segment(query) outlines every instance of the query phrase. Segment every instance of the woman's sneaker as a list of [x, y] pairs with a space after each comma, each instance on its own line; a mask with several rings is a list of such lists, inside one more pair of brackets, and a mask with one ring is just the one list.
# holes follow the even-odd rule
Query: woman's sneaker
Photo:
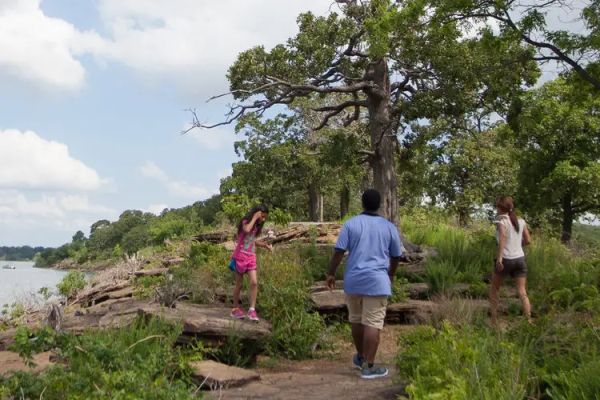
[[240, 308], [234, 308], [231, 312], [230, 316], [237, 319], [244, 319], [245, 315], [244, 311]]
[[354, 366], [359, 369], [362, 370], [365, 360], [357, 353], [353, 356], [353, 360], [352, 361]]
[[388, 375], [388, 369], [383, 367], [379, 367], [374, 365], [374, 366], [370, 367], [370, 368], [367, 366], [363, 368], [361, 374], [361, 378], [366, 379], [373, 379], [380, 378], [384, 377]]
[[257, 314], [256, 310], [249, 310], [247, 316], [250, 320], [255, 321], [259, 321], [259, 318]]

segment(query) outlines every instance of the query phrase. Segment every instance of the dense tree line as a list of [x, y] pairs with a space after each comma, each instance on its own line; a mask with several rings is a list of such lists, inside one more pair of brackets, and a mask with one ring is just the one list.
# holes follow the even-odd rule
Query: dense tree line
[[51, 266], [65, 259], [71, 259], [81, 264], [89, 261], [109, 259], [133, 254], [145, 247], [155, 245], [164, 245], [167, 240], [189, 237], [201, 230], [206, 225], [213, 224], [221, 211], [221, 196], [214, 196], [206, 200], [197, 202], [189, 206], [177, 209], [165, 209], [159, 216], [137, 210], [125, 210], [116, 221], [100, 220], [91, 225], [89, 237], [81, 231], [75, 233], [71, 241], [55, 249], [44, 249], [35, 257], [36, 265], [42, 267]]
[[32, 260], [36, 254], [45, 250], [44, 247], [18, 246], [12, 247], [4, 246], [0, 248], [0, 260], [23, 261]]

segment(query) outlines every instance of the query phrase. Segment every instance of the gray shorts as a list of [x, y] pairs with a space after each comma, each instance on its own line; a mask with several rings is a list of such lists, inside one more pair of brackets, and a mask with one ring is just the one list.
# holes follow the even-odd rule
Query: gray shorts
[[511, 278], [526, 277], [527, 275], [527, 265], [524, 257], [520, 257], [513, 259], [503, 259], [503, 265], [504, 267], [502, 271], [497, 271], [494, 261], [494, 272], [504, 277], [510, 275]]

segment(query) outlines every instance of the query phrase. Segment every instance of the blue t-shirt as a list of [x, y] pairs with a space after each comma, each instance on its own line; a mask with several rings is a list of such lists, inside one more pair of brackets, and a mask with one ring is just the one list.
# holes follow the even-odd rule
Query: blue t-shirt
[[397, 227], [383, 217], [376, 215], [362, 214], [348, 220], [343, 226], [335, 246], [336, 250], [349, 252], [344, 275], [344, 293], [368, 296], [391, 296], [391, 284], [388, 274], [390, 258], [400, 257], [402, 253], [402, 246]]

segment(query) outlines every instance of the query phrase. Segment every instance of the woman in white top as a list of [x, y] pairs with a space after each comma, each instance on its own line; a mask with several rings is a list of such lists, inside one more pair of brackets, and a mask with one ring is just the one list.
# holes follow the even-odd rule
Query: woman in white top
[[517, 217], [514, 211], [514, 203], [512, 197], [508, 196], [503, 196], [496, 199], [497, 216], [495, 221], [496, 227], [496, 237], [498, 246], [490, 293], [490, 300], [492, 324], [497, 325], [498, 291], [502, 284], [505, 277], [509, 275], [514, 279], [517, 287], [519, 297], [522, 303], [523, 313], [531, 323], [531, 307], [526, 291], [527, 267], [522, 246], [527, 245], [531, 242], [531, 237], [524, 220]]

